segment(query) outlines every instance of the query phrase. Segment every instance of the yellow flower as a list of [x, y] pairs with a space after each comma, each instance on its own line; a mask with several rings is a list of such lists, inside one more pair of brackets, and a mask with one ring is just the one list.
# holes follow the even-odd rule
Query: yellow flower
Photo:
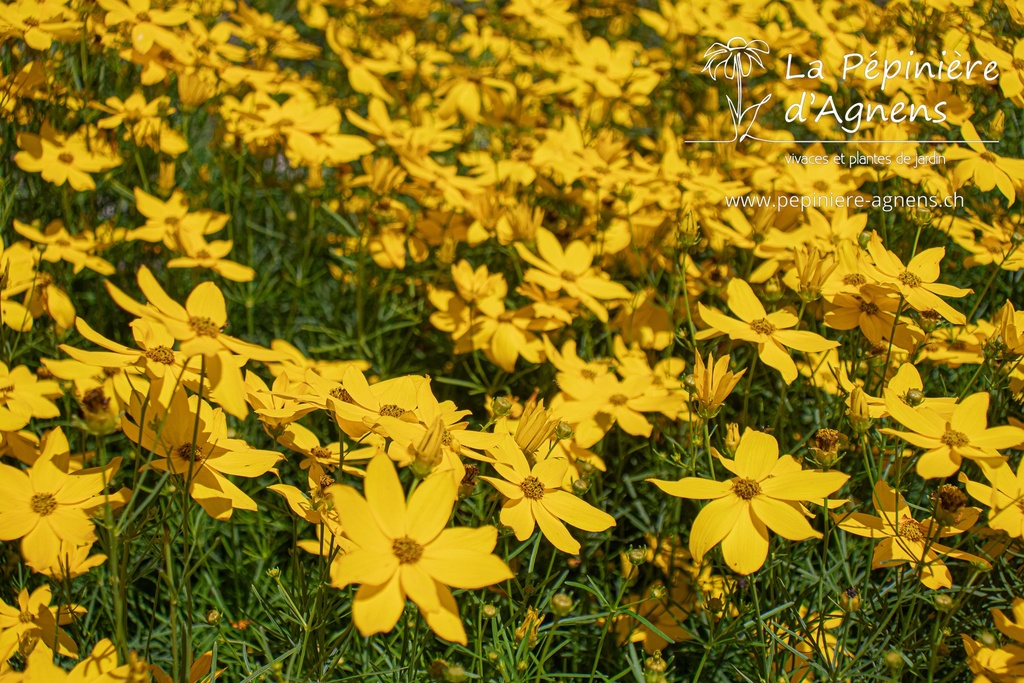
[[[27, 656], [32, 652], [40, 652], [48, 660], [52, 661], [54, 653], [51, 648], [61, 655], [78, 658], [78, 647], [74, 641], [60, 626], [69, 624], [76, 616], [85, 612], [84, 608], [77, 606], [63, 606], [51, 607], [52, 592], [48, 586], [43, 586], [34, 590], [30, 595], [27, 589], [20, 590], [16, 606], [9, 606], [0, 599], [0, 652], [5, 651], [8, 644], [16, 644], [23, 656]], [[40, 676], [37, 681], [47, 680]], [[35, 647], [41, 643], [44, 647], [39, 648]]]
[[439, 637], [466, 645], [467, 639], [456, 602], [448, 587], [477, 589], [512, 578], [512, 573], [500, 558], [491, 554], [498, 538], [494, 527], [445, 529], [456, 499], [456, 484], [448, 477], [434, 477], [422, 481], [407, 501], [393, 463], [385, 456], [379, 456], [370, 461], [364, 482], [365, 497], [349, 486], [337, 485], [329, 490], [347, 535], [358, 547], [336, 558], [332, 565], [332, 585], [339, 588], [359, 583], [352, 609], [354, 623], [363, 636], [390, 631], [401, 617], [407, 597], [417, 605], [428, 624]]
[[45, 123], [39, 135], [23, 132], [17, 134], [17, 144], [21, 150], [14, 157], [17, 164], [22, 170], [32, 173], [40, 173], [43, 179], [57, 186], [62, 186], [67, 181], [75, 191], [95, 190], [96, 186], [90, 174], [105, 171], [120, 165], [122, 161], [120, 157], [103, 148], [95, 132], [88, 134], [84, 128], [69, 136], [58, 133]]
[[996, 628], [1011, 641], [998, 648], [983, 646], [966, 635], [962, 635], [971, 671], [976, 674], [975, 683], [1016, 683], [1024, 679], [1024, 599], [1015, 597], [1012, 608], [1013, 620], [1007, 617], [1000, 609], [994, 608], [991, 612]]
[[791, 384], [799, 374], [795, 364], [785, 347], [807, 352], [820, 352], [839, 347], [838, 342], [828, 340], [812, 332], [791, 330], [800, 322], [796, 315], [786, 310], [768, 313], [746, 281], [734, 278], [728, 285], [728, 307], [740, 320], [728, 317], [717, 310], [698, 304], [699, 315], [712, 329], [698, 333], [698, 339], [708, 339], [720, 333], [728, 335], [732, 339], [757, 343], [760, 359], [768, 365], [780, 371], [786, 384]]
[[693, 376], [693, 386], [692, 391], [696, 398], [698, 415], [705, 419], [710, 419], [718, 413], [722, 404], [738, 383], [747, 370], [742, 370], [738, 373], [729, 372], [730, 356], [726, 355], [716, 361], [713, 354], [709, 353], [706, 366], [700, 355], [697, 353]]
[[[0, 464], [0, 540], [7, 541], [21, 540], [21, 552], [27, 564], [34, 568], [48, 568], [59, 564], [61, 541], [74, 545], [89, 544], [96, 540], [94, 525], [88, 514], [105, 502], [101, 493], [120, 465], [120, 458], [115, 458], [104, 468], [97, 468], [68, 473], [68, 452], [60, 452], [67, 443], [58, 433], [58, 438], [48, 438], [43, 452], [27, 472], [4, 464]], [[127, 492], [109, 496], [113, 505], [125, 499]]]
[[114, 266], [105, 260], [90, 253], [99, 246], [91, 236], [81, 234], [73, 236], [68, 232], [62, 221], [54, 220], [47, 225], [43, 232], [34, 227], [15, 220], [12, 224], [18, 233], [43, 247], [41, 259], [48, 262], [53, 263], [63, 260], [73, 264], [76, 275], [84, 268], [88, 268], [102, 275], [112, 275], [115, 271]]
[[1024, 481], [1024, 462], [1018, 466], [1016, 475], [1006, 462], [993, 467], [984, 461], [979, 461], [982, 472], [992, 486], [987, 486], [971, 480], [961, 471], [959, 481], [963, 482], [968, 493], [974, 498], [991, 509], [988, 518], [988, 526], [992, 529], [1005, 532], [1011, 538], [1024, 538]]
[[737, 476], [725, 482], [689, 477], [676, 481], [648, 480], [670, 495], [692, 499], [711, 499], [694, 521], [688, 546], [695, 562], [700, 562], [708, 551], [721, 541], [723, 555], [729, 567], [739, 574], [750, 574], [761, 568], [766, 560], [769, 546], [768, 530], [794, 541], [823, 537], [807, 523], [802, 501], [822, 502], [846, 482], [849, 476], [839, 472], [804, 471], [790, 455], [779, 457], [778, 443], [773, 436], [747, 429], [742, 436], [733, 461], [722, 458], [721, 463]]
[[494, 468], [502, 478], [481, 477], [507, 498], [500, 514], [502, 524], [511, 527], [519, 541], [527, 540], [539, 524], [542, 533], [556, 548], [572, 555], [579, 554], [580, 545], [566, 529], [565, 523], [586, 531], [601, 532], [615, 525], [613, 517], [561, 488], [565, 471], [569, 465], [568, 460], [552, 458], [541, 460], [531, 468], [524, 454], [512, 438], [507, 438], [492, 451], [496, 457]]
[[969, 120], [962, 123], [961, 132], [967, 144], [968, 149], [958, 146], [951, 147], [947, 152], [947, 159], [960, 161], [954, 170], [953, 177], [954, 184], [959, 188], [969, 179], [973, 180], [979, 189], [987, 192], [996, 187], [1008, 201], [1008, 205], [1012, 205], [1016, 199], [1016, 187], [1024, 178], [1024, 160], [1002, 157], [990, 151], [980, 142], [981, 137]]
[[184, 388], [179, 388], [166, 408], [152, 403], [145, 405], [138, 394], [134, 395], [122, 425], [125, 434], [133, 441], [154, 454], [151, 466], [159, 471], [169, 471], [186, 479], [189, 494], [210, 516], [220, 520], [230, 519], [234, 509], [257, 510], [256, 502], [224, 476], [256, 477], [271, 471], [282, 456], [276, 452], [254, 449], [242, 440], [228, 438], [226, 419], [221, 409], [214, 409], [196, 396], [187, 397]]
[[926, 250], [918, 254], [905, 266], [894, 253], [885, 248], [880, 237], [875, 232], [868, 246], [868, 250], [874, 260], [874, 265], [865, 268], [878, 282], [895, 287], [902, 295], [907, 303], [919, 312], [933, 310], [950, 322], [956, 325], [963, 325], [966, 321], [966, 316], [953, 308], [940, 297], [963, 297], [970, 293], [971, 289], [964, 289], [936, 282], [940, 274], [939, 264], [945, 254], [945, 248], [939, 247]]
[[580, 302], [589, 309], [603, 322], [608, 322], [608, 311], [601, 301], [631, 299], [631, 294], [625, 286], [612, 280], [597, 267], [592, 266], [594, 255], [590, 246], [582, 240], [573, 241], [563, 249], [558, 240], [549, 230], [539, 228], [536, 235], [536, 243], [540, 258], [536, 256], [520, 243], [514, 245], [521, 258], [532, 266], [525, 274], [525, 282], [534, 282], [550, 292], [563, 291]]
[[987, 416], [990, 400], [988, 392], [979, 392], [968, 397], [956, 407], [947, 419], [928, 408], [913, 409], [901, 400], [893, 390], [885, 389], [885, 406], [890, 415], [910, 431], [903, 432], [888, 428], [881, 431], [898, 437], [915, 446], [926, 450], [917, 463], [917, 473], [925, 479], [948, 477], [959, 471], [963, 456], [994, 467], [1005, 459], [996, 450], [1015, 447], [1024, 440], [1024, 430], [1009, 425], [987, 428]]
[[964, 532], [975, 524], [981, 511], [976, 508], [963, 508], [958, 522], [952, 526], [943, 526], [931, 519], [923, 523], [915, 520], [903, 496], [880, 479], [874, 487], [873, 503], [878, 516], [872, 516], [861, 513], [833, 514], [838, 526], [845, 531], [856, 535], [882, 540], [874, 549], [872, 568], [892, 567], [912, 563], [922, 584], [933, 589], [951, 587], [952, 576], [940, 557], [947, 556], [970, 562], [988, 563], [980, 557], [942, 545], [938, 541], [943, 538]]

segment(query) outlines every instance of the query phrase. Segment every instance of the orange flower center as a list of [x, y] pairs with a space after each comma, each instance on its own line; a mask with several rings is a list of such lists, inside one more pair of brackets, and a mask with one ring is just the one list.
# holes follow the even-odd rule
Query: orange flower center
[[179, 457], [185, 460], [190, 460], [193, 462], [198, 463], [205, 459], [205, 454], [202, 447], [191, 443], [183, 444], [176, 450]]
[[737, 478], [733, 480], [733, 493], [744, 500], [749, 500], [762, 493], [761, 487], [757, 481], [745, 478]]
[[394, 554], [401, 564], [409, 564], [416, 563], [421, 558], [423, 551], [423, 547], [416, 541], [408, 537], [405, 537], [394, 540], [392, 548]]
[[396, 404], [385, 404], [380, 407], [379, 412], [380, 416], [401, 417], [406, 411]]
[[921, 279], [916, 275], [908, 271], [903, 271], [898, 277], [899, 282], [910, 287], [919, 287], [922, 283]]
[[215, 337], [219, 334], [220, 328], [213, 320], [207, 317], [192, 317], [189, 321], [190, 326], [198, 336]]
[[332, 389], [329, 391], [330, 396], [346, 403], [355, 403], [354, 400], [345, 388], [339, 386]]
[[543, 498], [544, 494], [544, 487], [541, 481], [537, 478], [533, 476], [525, 477], [520, 485], [525, 497], [532, 500], [539, 500]]
[[908, 517], [904, 517], [900, 522], [898, 528], [898, 535], [911, 541], [922, 541], [925, 537], [925, 533], [923, 527], [920, 522]]
[[33, 512], [41, 516], [47, 516], [53, 514], [57, 508], [57, 502], [53, 494], [49, 493], [35, 493], [30, 500], [30, 505]]
[[158, 346], [147, 350], [145, 353], [146, 358], [155, 362], [167, 365], [174, 364], [174, 354], [172, 350], [165, 346]]
[[964, 433], [954, 430], [948, 428], [941, 438], [942, 443], [951, 447], [960, 447], [968, 445], [970, 442], [969, 438]]
[[317, 446], [310, 449], [310, 455], [316, 458], [321, 459], [329, 458], [332, 454], [328, 448], [321, 446]]
[[751, 329], [758, 333], [758, 334], [769, 335], [773, 334], [776, 328], [767, 318], [763, 318], [754, 320], [749, 323]]
[[865, 301], [860, 302], [860, 308], [862, 312], [868, 315], [874, 315], [878, 313], [879, 309], [877, 305], [873, 303]]
[[851, 273], [844, 276], [842, 279], [843, 284], [850, 286], [860, 286], [866, 284], [866, 278], [862, 274], [856, 273]]

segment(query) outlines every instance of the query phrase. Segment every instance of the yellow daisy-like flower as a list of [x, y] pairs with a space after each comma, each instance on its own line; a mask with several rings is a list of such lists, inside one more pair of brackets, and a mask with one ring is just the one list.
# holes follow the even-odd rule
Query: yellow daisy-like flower
[[512, 438], [508, 438], [493, 450], [496, 460], [494, 467], [503, 478], [480, 477], [493, 486], [508, 499], [501, 510], [500, 519], [503, 524], [512, 528], [518, 540], [523, 541], [533, 534], [535, 527], [539, 525], [542, 533], [556, 548], [572, 555], [579, 554], [580, 545], [566, 529], [566, 523], [585, 531], [601, 532], [615, 525], [615, 518], [562, 489], [564, 474], [569, 465], [568, 460], [555, 458], [541, 460], [531, 468], [524, 454]]
[[875, 485], [873, 501], [878, 516], [855, 513], [834, 516], [839, 527], [852, 534], [882, 540], [875, 548], [872, 563], [872, 569], [914, 563], [921, 583], [932, 589], [951, 587], [952, 583], [950, 572], [941, 559], [943, 555], [971, 562], [988, 563], [980, 557], [948, 547], [938, 542], [942, 538], [964, 532], [976, 523], [980, 510], [976, 508], [963, 508], [955, 525], [943, 526], [933, 519], [922, 522], [915, 520], [903, 496], [880, 479]]
[[890, 389], [885, 389], [886, 409], [893, 418], [911, 431], [903, 432], [887, 428], [880, 431], [898, 437], [919, 448], [927, 449], [917, 462], [917, 473], [924, 478], [945, 478], [959, 471], [963, 456], [995, 467], [1004, 460], [996, 449], [1011, 448], [1024, 441], [1024, 430], [1011, 426], [987, 427], [987, 415], [990, 401], [988, 392], [980, 392], [968, 397], [954, 409], [948, 420], [929, 408], [921, 407], [914, 409], [907, 405]]
[[823, 537], [807, 522], [805, 509], [800, 501], [824, 501], [848, 480], [848, 475], [838, 472], [804, 471], [790, 455], [780, 457], [777, 440], [770, 435], [748, 429], [743, 433], [733, 461], [722, 458], [720, 462], [737, 476], [724, 482], [691, 477], [677, 481], [648, 480], [670, 495], [692, 499], [711, 499], [694, 521], [688, 546], [695, 562], [700, 562], [708, 551], [720, 542], [727, 566], [739, 574], [751, 574], [762, 567], [767, 557], [769, 545], [768, 529], [787, 539], [796, 541]]
[[337, 485], [328, 489], [347, 535], [358, 547], [336, 559], [332, 566], [332, 585], [339, 588], [354, 584], [361, 584], [353, 602], [353, 619], [362, 636], [390, 631], [400, 618], [408, 597], [417, 605], [428, 624], [439, 637], [466, 645], [467, 639], [456, 602], [448, 587], [478, 589], [512, 578], [512, 573], [499, 557], [491, 554], [498, 538], [494, 527], [445, 529], [456, 499], [456, 484], [450, 477], [435, 477], [424, 480], [407, 500], [395, 468], [388, 456], [377, 456], [369, 464], [364, 482], [365, 497], [349, 486]]
[[798, 376], [797, 366], [787, 352], [786, 347], [807, 352], [822, 352], [838, 347], [838, 342], [828, 340], [812, 332], [789, 329], [794, 327], [800, 322], [797, 316], [786, 310], [768, 313], [747, 282], [734, 278], [727, 288], [729, 309], [740, 319], [731, 318], [714, 309], [698, 304], [699, 315], [712, 329], [697, 334], [698, 339], [707, 339], [720, 334], [726, 334], [732, 339], [758, 343], [759, 358], [768, 365], [780, 371], [787, 384], [791, 384]]

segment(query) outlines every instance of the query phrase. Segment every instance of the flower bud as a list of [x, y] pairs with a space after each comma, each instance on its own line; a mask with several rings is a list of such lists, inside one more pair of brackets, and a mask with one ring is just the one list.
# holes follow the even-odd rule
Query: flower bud
[[834, 465], [840, 458], [840, 449], [846, 445], [847, 437], [836, 430], [825, 428], [817, 431], [815, 435], [815, 445], [809, 448], [815, 460], [822, 467], [827, 469]]
[[627, 558], [633, 566], [639, 566], [645, 563], [647, 556], [647, 548], [631, 548], [627, 553]]
[[572, 483], [572, 489], [574, 494], [578, 496], [582, 496], [589, 490], [591, 483], [589, 479], [584, 477], [574, 480]]
[[667, 664], [662, 657], [660, 651], [655, 651], [652, 656], [645, 661], [645, 668], [647, 671], [661, 674], [667, 672]]
[[726, 433], [724, 445], [727, 452], [730, 456], [734, 456], [739, 445], [741, 436], [739, 426], [737, 423], [728, 423], [726, 429]]
[[903, 657], [898, 651], [892, 650], [883, 655], [883, 662], [893, 671], [897, 670], [903, 666]]
[[695, 377], [692, 373], [685, 376], [682, 381], [683, 386], [690, 394], [696, 393], [697, 389], [697, 385]]
[[509, 414], [513, 407], [510, 399], [506, 397], [499, 397], [493, 400], [491, 407], [494, 417], [497, 418], [503, 417]]
[[997, 648], [999, 645], [997, 638], [989, 631], [984, 631], [979, 634], [976, 640], [986, 647], [991, 648]]
[[782, 298], [783, 294], [782, 286], [777, 277], [773, 277], [763, 284], [763, 297], [767, 303], [776, 303]]
[[866, 231], [862, 231], [858, 236], [858, 244], [862, 250], [867, 248], [871, 241], [871, 233]]
[[116, 402], [106, 396], [103, 386], [99, 386], [85, 392], [80, 401], [82, 424], [88, 433], [99, 436], [109, 434], [120, 427], [120, 416]]
[[205, 619], [208, 625], [217, 625], [221, 620], [221, 614], [216, 609], [212, 609], [206, 612]]
[[933, 517], [944, 526], [952, 526], [960, 521], [963, 509], [968, 501], [967, 497], [957, 486], [950, 484], [940, 485], [931, 495], [934, 506]]
[[572, 610], [574, 606], [574, 602], [570, 596], [564, 593], [557, 593], [550, 599], [550, 607], [555, 616], [560, 617], [567, 616]]
[[559, 421], [555, 427], [554, 434], [558, 440], [567, 440], [572, 438], [574, 434], [574, 430], [570, 424], [564, 421]]
[[485, 604], [482, 608], [481, 612], [484, 617], [489, 619], [497, 616], [498, 612], [497, 608], [491, 604]]
[[280, 569], [276, 567], [267, 570], [266, 573], [267, 576], [275, 581], [279, 579], [280, 575]]
[[906, 394], [904, 398], [906, 403], [911, 407], [918, 407], [925, 401], [925, 395], [921, 390], [916, 388], [911, 388]]
[[839, 603], [844, 612], [851, 613], [858, 611], [861, 606], [861, 599], [857, 590], [852, 587], [850, 587], [841, 593]]
[[414, 458], [410, 468], [415, 476], [422, 478], [426, 477], [440, 462], [442, 457], [441, 450], [444, 438], [445, 428], [442, 420], [438, 416], [420, 440], [418, 444], [410, 445], [408, 449]]
[[858, 386], [853, 389], [849, 397], [849, 408], [847, 414], [849, 418], [852, 429], [858, 434], [863, 434], [870, 428], [871, 422], [870, 411], [866, 396], [862, 388]]
[[953, 598], [947, 594], [940, 594], [935, 596], [933, 601], [936, 609], [937, 610], [944, 613], [948, 613], [952, 610], [954, 602]]
[[667, 594], [667, 590], [664, 586], [660, 584], [652, 585], [649, 591], [650, 598], [657, 600], [660, 600], [665, 598]]
[[443, 673], [443, 680], [447, 683], [462, 683], [470, 677], [462, 666], [454, 664], [446, 667]]
[[458, 495], [460, 499], [468, 498], [475, 492], [477, 477], [479, 473], [479, 469], [473, 465], [465, 465], [465, 474], [460, 483], [458, 490]]

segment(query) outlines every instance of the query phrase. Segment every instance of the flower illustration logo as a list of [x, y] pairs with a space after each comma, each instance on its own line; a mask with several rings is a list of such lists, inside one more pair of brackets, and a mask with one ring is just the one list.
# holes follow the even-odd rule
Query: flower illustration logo
[[[754, 64], [763, 69], [762, 56], [767, 56], [770, 50], [765, 42], [760, 40], [747, 40], [740, 37], [734, 37], [725, 44], [716, 42], [707, 49], [704, 55], [706, 62], [702, 72], [707, 72], [713, 80], [717, 80], [719, 70], [725, 78], [736, 82], [736, 100], [727, 95], [735, 131], [733, 139], [724, 142], [741, 141], [749, 136], [748, 132], [754, 122], [761, 107], [772, 97], [769, 93], [761, 101], [743, 108], [743, 79], [751, 74]], [[743, 121], [751, 111], [749, 120], [741, 135], [740, 130]]]

